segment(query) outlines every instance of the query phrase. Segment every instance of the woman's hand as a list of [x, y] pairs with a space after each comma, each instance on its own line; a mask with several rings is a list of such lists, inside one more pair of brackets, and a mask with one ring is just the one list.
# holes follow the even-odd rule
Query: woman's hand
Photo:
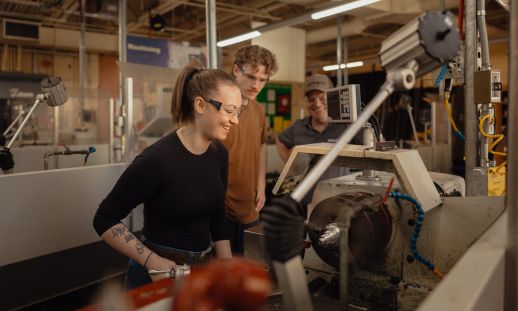
[[[148, 270], [169, 271], [174, 270], [176, 267], [176, 263], [173, 261], [166, 258], [164, 258], [160, 256], [153, 252], [150, 256], [146, 265], [146, 269]], [[153, 282], [162, 279], [169, 277], [165, 274], [159, 274], [151, 275], [150, 273], [150, 278], [151, 278]]]

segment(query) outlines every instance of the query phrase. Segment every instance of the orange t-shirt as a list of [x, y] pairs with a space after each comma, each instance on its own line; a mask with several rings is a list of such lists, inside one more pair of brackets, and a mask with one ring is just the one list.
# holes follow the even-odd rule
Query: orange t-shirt
[[260, 149], [262, 144], [266, 142], [267, 132], [264, 109], [261, 104], [255, 101], [249, 100], [248, 104], [244, 106], [243, 111], [239, 118], [239, 124], [232, 126], [226, 140], [221, 142], [227, 147], [229, 157], [228, 184], [225, 202], [227, 214], [236, 221], [245, 224], [252, 223], [258, 219], [258, 213], [255, 209], [255, 202], [258, 176], [259, 172]]

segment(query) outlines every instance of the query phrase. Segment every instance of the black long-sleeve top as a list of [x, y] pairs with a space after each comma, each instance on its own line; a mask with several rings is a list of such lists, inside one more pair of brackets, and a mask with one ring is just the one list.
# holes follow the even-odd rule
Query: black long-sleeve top
[[127, 216], [131, 210], [141, 203], [144, 203], [144, 219], [143, 234], [153, 242], [166, 246], [192, 251], [206, 250], [211, 241], [228, 240], [224, 210], [224, 201], [227, 182], [228, 154], [226, 149], [221, 143], [214, 141], [204, 154], [196, 155], [187, 150], [180, 140], [176, 131], [154, 143], [137, 156], [121, 176], [112, 190], [99, 206], [93, 222], [96, 232], [100, 235]]

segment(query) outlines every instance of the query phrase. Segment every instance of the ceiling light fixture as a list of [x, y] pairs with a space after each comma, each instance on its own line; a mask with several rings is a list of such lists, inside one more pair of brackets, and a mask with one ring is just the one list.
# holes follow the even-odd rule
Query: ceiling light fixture
[[247, 33], [240, 35], [227, 39], [217, 42], [217, 46], [219, 47], [223, 47], [237, 43], [261, 36], [261, 32], [257, 31], [252, 31]]
[[344, 4], [334, 7], [322, 10], [311, 14], [311, 18], [315, 20], [316, 20], [334, 15], [338, 14], [371, 4], [381, 1], [382, 0], [358, 0], [345, 4]]
[[355, 1], [340, 5], [328, 7], [313, 13], [307, 13], [277, 22], [259, 27], [254, 30], [244, 34], [220, 41], [217, 44], [218, 47], [223, 47], [254, 38], [258, 37], [263, 33], [281, 28], [300, 24], [309, 21], [323, 18], [348, 11], [381, 1], [382, 0], [357, 0]]
[[[341, 69], [350, 68], [360, 67], [364, 65], [363, 61], [355, 61], [357, 62], [352, 62], [345, 64], [341, 64], [340, 67]], [[339, 68], [338, 64], [334, 64], [336, 65], [328, 65], [323, 67], [322, 69], [325, 71], [331, 71], [338, 70]]]

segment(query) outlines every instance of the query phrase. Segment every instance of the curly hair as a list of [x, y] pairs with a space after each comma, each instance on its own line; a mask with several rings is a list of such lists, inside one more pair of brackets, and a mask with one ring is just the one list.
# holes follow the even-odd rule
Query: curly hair
[[251, 45], [239, 49], [235, 55], [235, 59], [234, 64], [238, 66], [241, 70], [245, 64], [250, 64], [254, 69], [263, 64], [266, 68], [266, 73], [270, 76], [274, 74], [278, 71], [278, 62], [276, 56], [272, 52], [265, 48], [257, 45]]

